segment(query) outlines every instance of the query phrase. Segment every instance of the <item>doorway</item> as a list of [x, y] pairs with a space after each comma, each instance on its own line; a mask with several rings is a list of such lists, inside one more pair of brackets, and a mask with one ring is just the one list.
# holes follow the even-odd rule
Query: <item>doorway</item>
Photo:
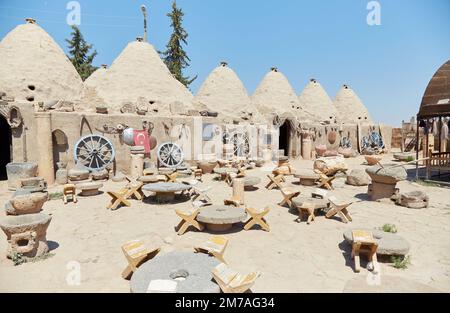
[[290, 145], [291, 137], [290, 139], [291, 131], [291, 127], [289, 121], [286, 120], [279, 130], [279, 149], [284, 151], [285, 156], [290, 156]]
[[1, 114], [0, 116], [0, 172], [0, 180], [7, 180], [6, 165], [11, 162], [11, 153], [12, 143], [11, 130], [10, 126], [5, 118]]
[[61, 164], [67, 165], [68, 157], [67, 153], [69, 148], [68, 144], [68, 140], [66, 134], [62, 131], [58, 129], [52, 132], [52, 136], [53, 156], [54, 168], [55, 174], [58, 168], [58, 163], [63, 163]]

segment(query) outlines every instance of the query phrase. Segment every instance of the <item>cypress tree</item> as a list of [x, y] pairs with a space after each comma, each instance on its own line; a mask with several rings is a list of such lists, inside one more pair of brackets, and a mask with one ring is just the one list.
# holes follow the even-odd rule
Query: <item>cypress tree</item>
[[89, 53], [93, 46], [92, 44], [88, 44], [84, 39], [82, 34], [78, 27], [74, 25], [72, 25], [71, 39], [65, 39], [68, 44], [69, 52], [69, 58], [81, 77], [83, 81], [91, 75], [97, 68], [91, 64], [98, 53], [94, 50], [90, 55]]
[[172, 34], [164, 52], [158, 52], [161, 54], [165, 64], [177, 80], [187, 87], [198, 77], [196, 76], [192, 79], [183, 75], [183, 69], [189, 66], [190, 59], [184, 50], [182, 44], [187, 45], [188, 34], [182, 25], [184, 13], [183, 13], [182, 9], [178, 8], [175, 0], [174, 0], [172, 6], [172, 12], [166, 15], [171, 19], [171, 26], [173, 30]]

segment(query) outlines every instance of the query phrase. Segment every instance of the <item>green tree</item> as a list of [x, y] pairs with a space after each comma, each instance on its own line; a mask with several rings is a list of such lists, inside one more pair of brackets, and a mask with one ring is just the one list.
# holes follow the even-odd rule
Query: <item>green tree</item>
[[172, 8], [172, 12], [166, 15], [171, 19], [171, 26], [173, 30], [172, 34], [164, 52], [158, 52], [161, 54], [165, 64], [177, 80], [187, 87], [198, 77], [196, 76], [192, 79], [183, 75], [183, 69], [189, 66], [190, 59], [184, 50], [182, 44], [187, 45], [187, 40], [188, 34], [182, 25], [184, 13], [181, 9], [176, 6], [176, 1], [173, 1]]
[[91, 64], [98, 53], [94, 50], [90, 55], [89, 53], [93, 46], [92, 44], [88, 44], [84, 39], [82, 34], [78, 27], [74, 25], [72, 25], [71, 39], [65, 39], [68, 44], [69, 52], [69, 58], [81, 77], [83, 81], [91, 75], [97, 68]]

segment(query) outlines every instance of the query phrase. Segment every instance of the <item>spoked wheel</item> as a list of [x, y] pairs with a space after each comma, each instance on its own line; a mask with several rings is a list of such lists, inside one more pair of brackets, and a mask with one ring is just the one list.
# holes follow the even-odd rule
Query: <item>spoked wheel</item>
[[247, 133], [243, 133], [239, 132], [240, 133], [234, 133], [229, 136], [230, 144], [234, 144], [234, 155], [238, 157], [248, 157], [250, 153], [250, 146], [249, 139]]
[[90, 170], [100, 170], [105, 168], [112, 163], [115, 157], [115, 151], [113, 146], [111, 142], [106, 138], [100, 135], [88, 135], [79, 139], [74, 148], [74, 158], [77, 164], [80, 164]]
[[175, 168], [181, 165], [184, 160], [184, 155], [182, 150], [178, 144], [170, 142], [167, 142], [160, 145], [157, 151], [157, 156], [160, 163], [166, 167], [173, 168]]

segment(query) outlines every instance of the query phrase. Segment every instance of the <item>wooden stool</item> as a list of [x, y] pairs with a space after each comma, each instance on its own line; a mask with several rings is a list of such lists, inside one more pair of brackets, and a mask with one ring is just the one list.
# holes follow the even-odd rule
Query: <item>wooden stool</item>
[[134, 240], [127, 243], [122, 246], [122, 250], [128, 262], [128, 266], [124, 270], [122, 273], [122, 277], [125, 279], [129, 279], [139, 266], [154, 257], [161, 250], [158, 248], [151, 250], [144, 246], [143, 242], [138, 240]]
[[250, 215], [250, 217], [249, 221], [245, 224], [244, 229], [244, 230], [248, 231], [250, 229], [255, 225], [259, 225], [262, 229], [268, 232], [270, 232], [270, 228], [265, 218], [263, 217], [266, 215], [270, 212], [270, 208], [267, 207], [263, 210], [259, 210], [255, 209], [248, 207], [250, 208], [246, 208], [246, 212]]
[[178, 176], [178, 172], [176, 171], [171, 174], [164, 174], [166, 178], [166, 182], [170, 182], [173, 183], [177, 182], [176, 180]]
[[352, 219], [347, 209], [348, 207], [354, 203], [355, 202], [346, 202], [338, 200], [336, 197], [329, 197], [331, 208], [326, 214], [326, 218], [330, 218], [337, 214], [341, 217], [341, 220], [345, 223], [352, 222]]
[[325, 188], [328, 190], [334, 190], [332, 183], [335, 179], [336, 178], [335, 176], [329, 177], [326, 175], [322, 173], [317, 171], [316, 174], [317, 172], [320, 176], [319, 181], [319, 188]]
[[269, 179], [269, 181], [267, 185], [266, 184], [266, 189], [271, 190], [276, 187], [280, 187], [279, 186], [280, 183], [285, 181], [284, 176], [285, 175], [279, 174], [277, 175], [267, 175], [267, 176]]
[[76, 186], [73, 184], [65, 184], [63, 187], [63, 203], [66, 204], [68, 203], [68, 196], [71, 197], [73, 202], [76, 203], [77, 203], [76, 190]]
[[193, 227], [200, 231], [203, 231], [204, 227], [204, 226], [197, 221], [196, 218], [200, 211], [200, 209], [198, 208], [192, 208], [190, 209], [184, 210], [178, 209], [176, 210], [176, 214], [182, 219], [176, 228], [178, 229], [178, 235], [183, 235], [191, 225]]
[[293, 207], [292, 203], [292, 199], [300, 195], [300, 191], [296, 191], [289, 187], [281, 187], [280, 190], [283, 196], [283, 200], [279, 203], [280, 206], [284, 206], [286, 204], [291, 208]]
[[129, 192], [129, 188], [123, 188], [117, 192], [109, 191], [107, 191], [107, 194], [112, 198], [110, 202], [107, 207], [107, 209], [113, 210], [117, 210], [120, 205], [122, 205], [127, 207], [131, 206], [130, 202], [128, 201], [127, 200], [127, 196]]
[[132, 197], [133, 197], [137, 200], [141, 200], [144, 198], [144, 194], [142, 190], [142, 188], [144, 185], [144, 183], [140, 182], [135, 182], [127, 185], [128, 191], [125, 197], [125, 199], [129, 199]]
[[251, 288], [254, 284], [256, 280], [260, 275], [260, 272], [254, 272], [244, 275], [230, 268], [226, 264], [222, 263], [213, 269], [212, 274], [215, 281], [216, 281], [223, 293], [244, 293]]
[[354, 230], [352, 233], [353, 237], [352, 250], [352, 257], [355, 262], [355, 272], [359, 273], [361, 268], [360, 263], [360, 254], [364, 254], [367, 255], [369, 262], [372, 262], [374, 269], [377, 264], [377, 258], [376, 251], [377, 253], [378, 244], [373, 237], [373, 234], [370, 232], [358, 230]]
[[221, 262], [226, 264], [226, 262], [223, 255], [228, 244], [228, 240], [226, 237], [222, 236], [212, 236], [209, 240], [202, 245], [202, 246], [194, 248], [195, 252], [199, 253], [204, 253], [209, 254], [213, 256]]

